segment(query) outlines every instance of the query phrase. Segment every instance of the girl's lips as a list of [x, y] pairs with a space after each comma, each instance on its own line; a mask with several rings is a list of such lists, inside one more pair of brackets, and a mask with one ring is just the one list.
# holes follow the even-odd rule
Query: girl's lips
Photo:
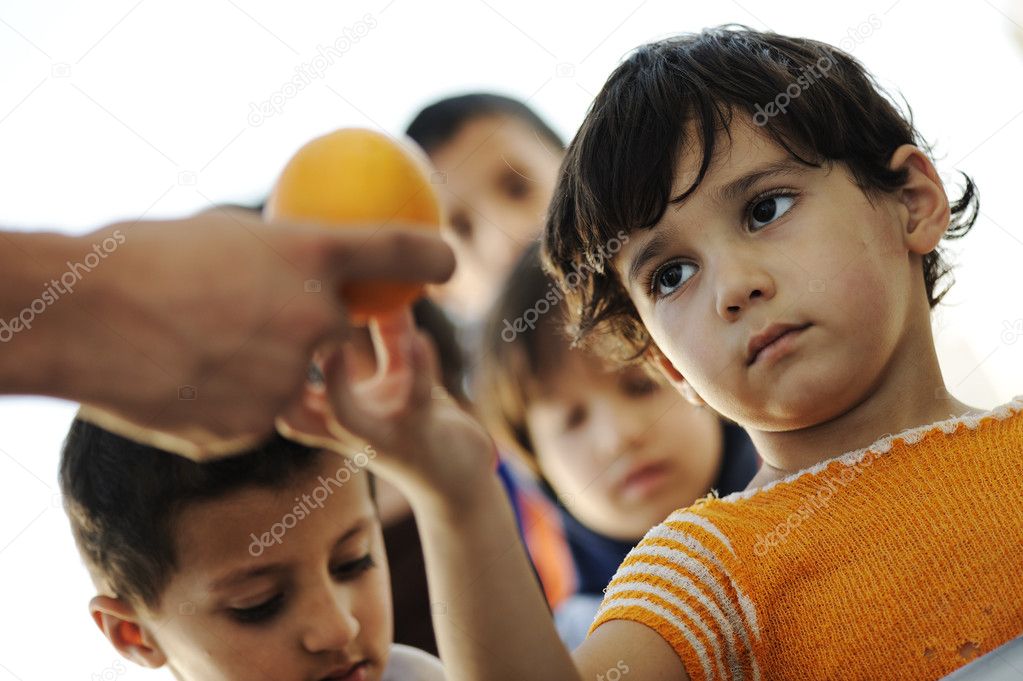
[[642, 465], [629, 472], [619, 486], [624, 496], [644, 498], [661, 485], [666, 478], [670, 468], [668, 464], [662, 461]]
[[775, 335], [771, 340], [757, 349], [750, 360], [748, 365], [761, 364], [769, 362], [791, 351], [796, 340], [800, 334], [811, 325], [805, 325], [788, 328]]

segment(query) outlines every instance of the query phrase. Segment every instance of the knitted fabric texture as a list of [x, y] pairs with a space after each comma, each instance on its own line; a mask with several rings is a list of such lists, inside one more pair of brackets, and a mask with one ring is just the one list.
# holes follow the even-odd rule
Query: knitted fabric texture
[[625, 560], [610, 584], [590, 632], [609, 620], [630, 620], [649, 626], [674, 648], [693, 681], [717, 679], [939, 679], [1023, 632], [1023, 400], [1022, 396], [983, 415], [957, 418], [883, 438], [863, 450], [851, 452], [755, 490], [707, 499], [674, 514], [650, 532]]

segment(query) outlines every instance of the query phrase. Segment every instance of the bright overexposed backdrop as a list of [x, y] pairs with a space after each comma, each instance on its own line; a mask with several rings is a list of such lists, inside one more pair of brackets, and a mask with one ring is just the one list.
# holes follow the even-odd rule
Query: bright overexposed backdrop
[[[419, 106], [443, 95], [489, 89], [525, 99], [569, 139], [607, 75], [630, 47], [671, 34], [732, 21], [820, 39], [847, 48], [912, 104], [919, 128], [936, 145], [941, 173], [969, 172], [980, 185], [983, 212], [973, 233], [954, 247], [958, 283], [934, 319], [940, 355], [951, 392], [968, 403], [989, 408], [1023, 392], [1023, 306], [1020, 302], [1023, 224], [1015, 204], [1023, 140], [1023, 46], [1012, 0], [937, 2], [933, 0], [856, 0], [824, 4], [818, 2], [633, 0], [614, 3], [489, 0], [419, 1], [113, 0], [94, 2], [8, 0], [0, 6], [0, 222], [4, 228], [81, 233], [122, 218], [179, 216], [219, 203], [260, 201], [286, 158], [307, 139], [342, 125], [362, 125], [399, 133]], [[90, 586], [73, 548], [55, 482], [59, 449], [75, 405], [40, 398], [2, 398], [0, 404], [0, 598], [5, 614], [0, 625], [0, 681], [166, 678], [119, 662], [86, 615]]]

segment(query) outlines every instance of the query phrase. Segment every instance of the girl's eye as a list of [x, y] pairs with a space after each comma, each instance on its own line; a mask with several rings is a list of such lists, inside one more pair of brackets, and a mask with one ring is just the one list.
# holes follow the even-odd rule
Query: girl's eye
[[759, 229], [779, 218], [791, 208], [795, 201], [795, 196], [784, 194], [762, 198], [751, 203], [749, 217], [753, 228]]
[[571, 431], [577, 428], [583, 424], [587, 417], [587, 411], [585, 407], [577, 405], [570, 410], [566, 416], [564, 425], [565, 431]]
[[648, 287], [651, 293], [656, 297], [669, 295], [676, 290], [695, 274], [696, 265], [688, 262], [672, 262], [658, 269], [651, 275]]
[[375, 566], [375, 562], [369, 553], [357, 560], [342, 564], [332, 569], [332, 574], [339, 579], [353, 579]]
[[277, 614], [280, 610], [284, 599], [283, 594], [280, 593], [257, 605], [247, 608], [229, 608], [231, 615], [238, 621], [244, 623], [257, 623], [267, 621]]

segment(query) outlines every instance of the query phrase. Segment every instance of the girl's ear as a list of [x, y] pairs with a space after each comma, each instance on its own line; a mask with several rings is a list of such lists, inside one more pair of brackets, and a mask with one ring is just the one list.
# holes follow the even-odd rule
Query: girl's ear
[[922, 255], [932, 252], [938, 245], [950, 222], [950, 206], [941, 180], [933, 164], [924, 152], [914, 145], [904, 144], [896, 149], [890, 158], [889, 167], [892, 171], [903, 169], [907, 172], [907, 181], [897, 192], [900, 213], [902, 217], [904, 243], [910, 252]]
[[664, 356], [656, 345], [652, 344], [647, 351], [647, 361], [651, 362], [674, 388], [689, 402], [695, 406], [705, 407], [706, 403], [668, 358]]
[[121, 598], [100, 595], [93, 598], [89, 605], [92, 618], [103, 634], [123, 657], [145, 667], [156, 668], [163, 666], [166, 662], [166, 657], [154, 641], [149, 631], [139, 620], [133, 607]]

